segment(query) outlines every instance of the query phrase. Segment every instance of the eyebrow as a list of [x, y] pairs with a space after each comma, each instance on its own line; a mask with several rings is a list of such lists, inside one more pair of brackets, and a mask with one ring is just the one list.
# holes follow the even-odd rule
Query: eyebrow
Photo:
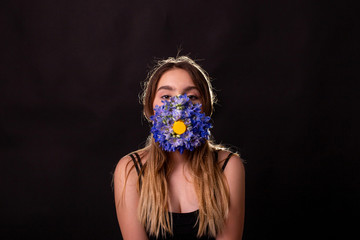
[[174, 90], [174, 88], [170, 86], [166, 85], [164, 86], [162, 86], [157, 89], [157, 91], [159, 91], [163, 89], [166, 90]]
[[[174, 89], [174, 88], [168, 85], [164, 85], [166, 86], [162, 86], [157, 89], [157, 91], [163, 90], [161, 89], [173, 91]], [[186, 87], [184, 90], [184, 92], [187, 92], [194, 89], [197, 90], [198, 90], [198, 88], [194, 86], [188, 86], [190, 87]]]

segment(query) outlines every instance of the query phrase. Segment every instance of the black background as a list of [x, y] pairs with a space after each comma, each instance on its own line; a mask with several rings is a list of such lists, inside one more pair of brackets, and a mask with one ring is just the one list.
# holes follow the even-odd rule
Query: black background
[[60, 1], [48, 0], [26, 1], [0, 1], [1, 48], [0, 93], [1, 118], [0, 122], [1, 162], [0, 239], [122, 239], [116, 218], [111, 183], [113, 168], [122, 156], [142, 146], [149, 132], [148, 123], [143, 119], [138, 98], [142, 83], [154, 60], [176, 55], [178, 49], [196, 59], [210, 74], [219, 99], [213, 118], [215, 127], [212, 132], [218, 142], [237, 147], [246, 161], [246, 214], [244, 239], [326, 239], [331, 236], [356, 236], [357, 223], [353, 219], [359, 215], [355, 210], [359, 200], [359, 180], [355, 177], [359, 172], [359, 99], [358, 68], [359, 58], [357, 13], [352, 3], [343, 1], [180, 1], [161, 0], [143, 1], [97, 0]]

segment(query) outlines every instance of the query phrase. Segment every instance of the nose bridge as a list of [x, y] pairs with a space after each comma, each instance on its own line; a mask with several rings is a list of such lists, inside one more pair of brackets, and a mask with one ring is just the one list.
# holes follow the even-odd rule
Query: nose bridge
[[179, 96], [184, 94], [184, 92], [178, 89], [177, 89], [175, 93], [175, 96]]

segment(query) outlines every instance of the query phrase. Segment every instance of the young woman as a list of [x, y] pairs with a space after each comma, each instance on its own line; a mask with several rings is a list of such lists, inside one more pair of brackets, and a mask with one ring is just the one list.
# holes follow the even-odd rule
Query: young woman
[[[245, 172], [242, 160], [237, 153], [231, 152], [224, 147], [213, 143], [208, 136], [210, 126], [208, 120], [212, 113], [215, 99], [208, 75], [196, 62], [186, 56], [181, 56], [160, 61], [149, 74], [142, 97], [145, 117], [153, 124], [152, 130], [145, 147], [127, 155], [118, 162], [114, 172], [114, 189], [116, 212], [122, 235], [124, 240], [163, 239], [197, 239], [238, 240], [242, 238], [244, 222], [245, 194]], [[175, 113], [185, 116], [196, 116], [192, 120], [176, 118]], [[169, 118], [178, 120], [171, 120], [171, 127], [167, 126]], [[168, 104], [173, 104], [175, 110], [171, 110]], [[164, 117], [164, 112], [174, 115]], [[197, 133], [195, 125], [200, 126]], [[197, 107], [202, 109], [196, 112]], [[156, 122], [159, 117], [160, 121]]]

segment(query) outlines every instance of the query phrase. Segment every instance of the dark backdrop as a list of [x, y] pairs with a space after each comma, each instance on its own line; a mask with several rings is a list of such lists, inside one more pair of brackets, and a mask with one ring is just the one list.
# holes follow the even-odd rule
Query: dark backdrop
[[154, 60], [176, 55], [178, 49], [196, 59], [210, 73], [220, 101], [213, 117], [215, 125], [213, 133], [217, 141], [238, 148], [246, 162], [246, 217], [244, 239], [323, 239], [337, 235], [342, 237], [355, 233], [355, 209], [359, 200], [359, 181], [355, 177], [359, 171], [359, 117], [355, 113], [359, 111], [358, 56], [358, 25], [355, 7], [346, 1], [190, 1], [153, 0], [149, 1], [92, 0], [62, 1], [48, 0], [20, 1], [2, 0], [0, 4], [1, 47], [0, 118], [1, 165], [0, 239], [121, 239], [120, 231], [116, 220], [111, 183], [113, 168], [122, 156], [142, 146], [149, 132], [149, 127], [142, 117], [138, 96], [142, 82]]

